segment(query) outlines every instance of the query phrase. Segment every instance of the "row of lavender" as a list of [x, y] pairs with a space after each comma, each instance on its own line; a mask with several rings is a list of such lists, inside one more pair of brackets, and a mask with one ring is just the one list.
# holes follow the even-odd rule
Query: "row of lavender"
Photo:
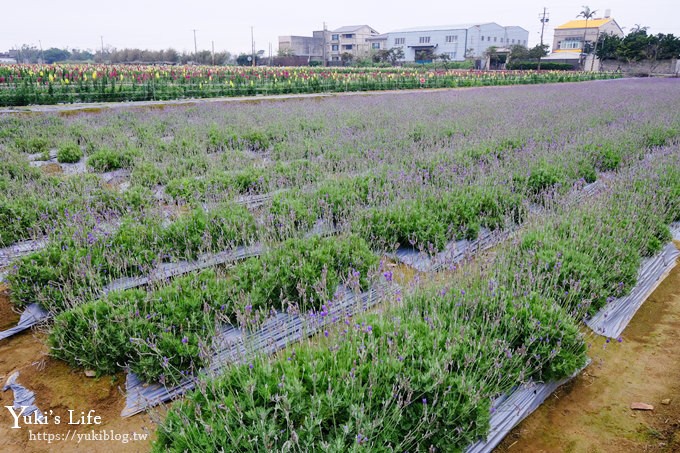
[[[598, 169], [614, 169], [646, 144], [662, 144], [676, 126], [668, 117], [674, 106], [671, 98], [660, 101], [641, 82], [625, 81], [626, 101], [616, 101], [612, 94], [621, 86], [619, 81], [603, 81], [585, 85], [592, 87], [588, 92], [566, 93], [563, 85], [541, 87], [541, 97], [534, 97], [535, 86], [493, 90], [494, 96], [480, 103], [477, 91], [405, 94], [364, 99], [328, 99], [323, 102], [294, 100], [267, 105], [249, 104], [234, 105], [214, 104], [197, 107], [168, 107], [158, 110], [136, 109], [29, 117], [6, 115], [0, 118], [0, 140], [2, 191], [0, 202], [0, 247], [36, 237], [54, 229], [54, 223], [71, 224], [64, 211], [88, 212], [98, 220], [103, 215], [151, 208], [159, 198], [172, 202], [227, 202], [242, 194], [271, 193], [280, 189], [315, 184], [339, 173], [353, 176], [387, 167], [391, 179], [404, 177], [458, 182], [462, 173], [479, 171], [479, 164], [491, 169], [501, 162], [519, 177], [535, 173], [536, 186], [568, 181], [564, 174], [551, 168], [552, 161], [563, 156], [545, 155], [548, 149], [578, 153], [579, 159], [569, 163], [568, 172], [592, 180]], [[72, 161], [74, 146], [81, 151], [88, 173], [65, 178], [28, 167], [24, 158], [57, 160], [60, 151]], [[114, 185], [123, 192], [108, 190], [113, 185], [90, 175], [122, 170]], [[55, 161], [40, 170], [62, 172]], [[408, 103], [409, 111], [402, 112], [401, 101]]]
[[324, 337], [291, 347], [274, 359], [262, 356], [228, 368], [219, 376], [206, 376], [188, 398], [174, 406], [160, 427], [156, 451], [210, 451], [225, 446], [245, 450], [253, 439], [270, 449], [286, 448], [346, 450], [367, 449], [458, 451], [487, 434], [494, 399], [528, 380], [549, 382], [567, 377], [585, 365], [587, 349], [577, 323], [596, 307], [628, 292], [634, 285], [642, 258], [657, 253], [670, 238], [667, 223], [680, 219], [680, 162], [677, 145], [653, 154], [657, 161], [628, 171], [587, 204], [557, 209], [543, 220], [527, 225], [513, 241], [500, 249], [491, 265], [478, 271], [449, 276], [446, 282], [418, 288], [402, 298], [390, 299], [383, 312], [341, 319], [338, 327], [324, 331]]
[[[75, 364], [108, 373], [126, 364], [147, 379], [177, 380], [203, 366], [216, 321], [258, 326], [273, 307], [282, 310], [324, 309], [338, 283], [348, 278], [360, 290], [367, 287], [371, 274], [386, 272], [376, 266], [378, 254], [394, 251], [398, 244], [409, 244], [433, 254], [452, 239], [477, 236], [480, 227], [501, 228], [524, 220], [528, 203], [539, 203], [559, 210], [561, 194], [580, 180], [593, 180], [597, 170], [610, 170], [636, 163], [649, 147], [672, 143], [678, 129], [677, 98], [658, 98], [666, 84], [625, 83], [592, 85], [605, 91], [612, 109], [604, 112], [575, 103], [557, 108], [551, 103], [564, 95], [547, 87], [538, 92], [546, 103], [530, 115], [536, 126], [533, 130], [515, 118], [495, 117], [499, 103], [516, 112], [526, 102], [524, 89], [502, 92], [506, 99], [457, 94], [426, 94], [427, 108], [419, 111], [423, 98], [412, 98], [414, 118], [378, 117], [375, 98], [363, 106], [376, 125], [360, 126], [344, 116], [339, 123], [326, 123], [339, 108], [335, 105], [306, 120], [318, 126], [293, 132], [256, 146], [254, 141], [230, 137], [219, 149], [198, 140], [198, 145], [185, 137], [179, 149], [147, 147], [131, 160], [131, 174], [151, 155], [154, 169], [171, 171], [173, 162], [242, 153], [248, 160], [215, 174], [232, 176], [245, 167], [262, 173], [244, 192], [264, 193], [288, 187], [251, 211], [223, 201], [239, 194], [238, 178], [222, 180], [209, 172], [186, 173], [162, 182], [179, 214], [169, 222], [154, 215], [153, 202], [138, 205], [140, 214], [122, 213], [121, 226], [113, 233], [93, 228], [92, 215], [70, 216], [68, 229], [57, 222], [47, 249], [20, 260], [10, 278], [13, 299], [20, 305], [37, 300], [59, 314], [51, 338], [55, 354]], [[590, 253], [585, 245], [573, 251], [567, 226], [560, 227], [563, 237], [539, 236], [520, 250], [542, 251], [531, 277], [551, 259], [559, 261], [565, 250], [584, 274], [568, 300], [540, 291], [524, 304], [528, 321], [512, 329], [513, 335], [529, 335], [516, 346], [535, 361], [528, 368], [516, 367], [522, 377], [560, 377], [582, 362], [581, 344], [569, 322], [599, 307], [613, 294], [610, 262], [588, 275]], [[174, 260], [254, 242], [265, 244], [269, 250], [261, 259], [251, 259], [230, 269], [192, 275], [151, 291], [114, 292], [99, 301], [101, 287], [113, 277], [139, 275], [163, 260]], [[666, 202], [669, 190], [677, 190], [677, 161], [665, 161], [670, 174], [655, 172], [661, 179], [658, 209], [630, 187], [620, 187], [642, 211], [593, 212], [613, 220], [644, 213], [648, 220], [622, 255], [617, 241], [605, 245], [615, 259], [630, 256], [629, 261], [656, 249], [652, 237], [661, 243], [673, 206]], [[15, 127], [4, 148], [12, 153], [31, 132], [30, 122], [91, 121], [94, 130], [100, 120], [107, 126], [101, 141], [144, 121], [129, 121], [138, 112], [126, 112], [113, 120], [107, 115], [59, 118], [51, 116], [10, 121]], [[158, 113], [156, 121], [194, 124], [193, 131], [209, 121], [211, 131], [231, 128], [219, 125], [226, 113], [213, 106]], [[535, 351], [534, 320], [563, 319], [551, 334], [569, 344], [563, 357]], [[313, 110], [324, 105], [313, 103], [242, 107], [261, 124], [276, 124], [290, 108]], [[305, 158], [302, 168], [319, 168], [318, 177], [280, 183], [276, 169]], [[653, 119], [621, 102], [617, 92], [636, 89], [658, 113]], [[338, 240], [301, 237], [321, 218], [341, 234]], [[534, 288], [533, 278], [515, 280], [496, 278], [508, 288]], [[507, 298], [518, 290], [504, 293], [497, 312], [511, 314], [503, 323], [513, 321], [520, 315], [507, 308]], [[460, 417], [446, 415], [465, 436], [478, 436], [484, 426], [466, 431]], [[432, 295], [421, 296], [423, 317], [436, 312]], [[612, 275], [621, 292], [632, 284], [630, 273]], [[480, 326], [484, 341], [501, 336], [483, 320]], [[453, 312], [454, 317], [440, 322], [459, 324], [478, 315]], [[581, 106], [592, 116], [585, 121], [559, 112], [571, 108], [576, 116]], [[391, 418], [409, 410], [397, 398]], [[475, 102], [477, 114], [452, 115]], [[368, 442], [367, 431], [353, 430], [360, 445]], [[494, 132], [478, 126], [497, 121], [503, 126]], [[585, 91], [572, 87], [572, 98], [587, 99]], [[523, 258], [517, 257], [503, 269], [516, 269]], [[215, 200], [220, 206], [207, 211], [200, 205]], [[636, 262], [627, 261], [625, 270], [637, 269]], [[564, 286], [574, 274], [560, 275]], [[649, 181], [649, 175], [635, 179], [641, 185]], [[54, 131], [68, 137], [61, 123]], [[560, 239], [554, 249], [542, 245]], [[432, 123], [420, 122], [427, 111]], [[338, 130], [349, 135], [344, 145]], [[334, 424], [335, 433], [349, 429]], [[587, 216], [573, 221], [586, 225]], [[500, 394], [506, 387], [491, 387]]]

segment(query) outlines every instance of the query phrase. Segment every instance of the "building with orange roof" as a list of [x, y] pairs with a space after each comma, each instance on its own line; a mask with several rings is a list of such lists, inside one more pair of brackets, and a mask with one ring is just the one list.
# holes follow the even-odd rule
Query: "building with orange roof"
[[555, 28], [552, 50], [553, 53], [583, 53], [584, 46], [584, 42], [592, 48], [600, 35], [607, 34], [623, 37], [624, 33], [614, 19], [610, 17], [610, 10], [606, 10], [603, 18], [594, 18], [586, 21], [585, 19], [572, 20]]

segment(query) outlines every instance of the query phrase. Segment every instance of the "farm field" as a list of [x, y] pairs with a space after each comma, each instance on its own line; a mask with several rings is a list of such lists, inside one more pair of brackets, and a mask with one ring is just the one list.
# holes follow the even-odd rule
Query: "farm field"
[[22, 65], [0, 65], [0, 106], [17, 106], [42, 104], [166, 100], [177, 99], [334, 92], [417, 89], [548, 83], [618, 78], [621, 74], [553, 71], [478, 71], [445, 69], [393, 68], [303, 68], [187, 66], [63, 64], [45, 65]]
[[680, 220], [680, 86], [673, 80], [604, 80], [579, 83], [486, 88], [347, 98], [299, 99], [253, 104], [215, 103], [0, 116], [0, 263], [10, 299], [2, 308], [10, 325], [10, 306], [19, 311], [37, 303], [46, 314], [34, 347], [44, 349], [79, 381], [88, 381], [83, 372], [96, 374], [93, 383], [131, 375], [151, 388], [185, 388], [187, 396], [156, 415], [155, 451], [212, 451], [221, 446], [236, 450], [291, 448], [301, 450], [461, 450], [487, 434], [495, 399], [527, 381], [557, 381], [586, 366], [589, 340], [582, 321], [635, 287], [642, 259], [658, 254], [671, 238], [669, 225]]

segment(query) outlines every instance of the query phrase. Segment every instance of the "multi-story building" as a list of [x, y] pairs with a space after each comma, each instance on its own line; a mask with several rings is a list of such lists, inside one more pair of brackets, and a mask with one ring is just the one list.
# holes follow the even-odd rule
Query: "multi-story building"
[[279, 36], [279, 49], [289, 49], [291, 54], [308, 57], [310, 61], [322, 61], [324, 56], [329, 63], [342, 61], [345, 54], [355, 57], [369, 57], [374, 51], [401, 48], [404, 53], [403, 62], [428, 61], [435, 55], [446, 54], [451, 61], [464, 61], [467, 57], [479, 60], [486, 59], [486, 52], [491, 46], [501, 51], [517, 44], [527, 46], [528, 31], [518, 26], [502, 26], [493, 22], [488, 23], [418, 27], [398, 30], [381, 35], [369, 25], [346, 26], [330, 31], [326, 30], [314, 31], [312, 37], [292, 36]]
[[518, 44], [527, 46], [529, 31], [517, 26], [509, 26], [505, 27], [491, 21], [490, 23], [416, 27], [393, 31], [388, 33], [387, 48], [396, 48], [401, 47], [404, 52], [404, 61], [409, 62], [431, 60], [433, 55], [447, 55], [451, 61], [460, 61], [470, 58], [480, 59], [485, 57], [485, 53], [490, 47], [505, 48]]
[[582, 53], [584, 48], [584, 42], [592, 48], [600, 35], [607, 34], [623, 37], [624, 33], [614, 19], [610, 17], [610, 10], [606, 10], [604, 18], [600, 18], [572, 20], [555, 28], [552, 50], [553, 53]]
[[[353, 58], [369, 56], [371, 45], [367, 40], [380, 34], [377, 31], [368, 25], [355, 25], [353, 26], [345, 26], [331, 31], [325, 30], [326, 52], [326, 59], [330, 62], [340, 62], [343, 58], [343, 54], [349, 55]], [[323, 37], [324, 31], [315, 31], [313, 35]]]
[[378, 31], [367, 25], [357, 25], [353, 26], [346, 26], [333, 30], [322, 30], [314, 31], [312, 37], [296, 36], [279, 36], [279, 49], [280, 53], [309, 57], [310, 61], [322, 61], [325, 56], [327, 62], [340, 62], [343, 58], [343, 54], [349, 55], [353, 58], [369, 56], [373, 44], [367, 40], [379, 35]]
[[308, 61], [321, 61], [323, 54], [323, 36], [315, 36], [311, 37], [303, 36], [279, 36], [279, 53], [283, 56], [293, 56], [304, 57], [308, 59]]

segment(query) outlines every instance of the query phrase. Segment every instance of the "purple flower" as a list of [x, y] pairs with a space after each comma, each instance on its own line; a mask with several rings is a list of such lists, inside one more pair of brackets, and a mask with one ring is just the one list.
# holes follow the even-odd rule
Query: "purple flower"
[[186, 336], [182, 338], [182, 342], [183, 344], [187, 344], [189, 340], [188, 341], [188, 336], [187, 338]]

